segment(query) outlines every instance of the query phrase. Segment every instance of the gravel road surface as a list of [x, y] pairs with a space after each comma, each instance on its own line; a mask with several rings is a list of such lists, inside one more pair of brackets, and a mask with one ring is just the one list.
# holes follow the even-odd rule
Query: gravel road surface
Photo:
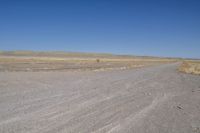
[[170, 64], [139, 69], [96, 72], [8, 72], [0, 72], [0, 133], [200, 133], [200, 76], [179, 73], [177, 71], [178, 63]]

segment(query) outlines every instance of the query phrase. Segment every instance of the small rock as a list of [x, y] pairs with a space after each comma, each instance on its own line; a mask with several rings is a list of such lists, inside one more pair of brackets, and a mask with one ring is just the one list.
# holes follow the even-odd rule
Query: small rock
[[194, 130], [194, 133], [200, 133], [200, 128], [198, 127], [197, 126]]
[[182, 107], [178, 106], [176, 107], [179, 109], [184, 109]]

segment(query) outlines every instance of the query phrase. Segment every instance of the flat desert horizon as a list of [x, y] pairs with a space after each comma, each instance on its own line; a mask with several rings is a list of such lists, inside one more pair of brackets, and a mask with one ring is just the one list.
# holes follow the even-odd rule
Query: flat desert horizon
[[0, 0], [0, 36], [0, 133], [200, 133], [200, 0], [79, 0]]

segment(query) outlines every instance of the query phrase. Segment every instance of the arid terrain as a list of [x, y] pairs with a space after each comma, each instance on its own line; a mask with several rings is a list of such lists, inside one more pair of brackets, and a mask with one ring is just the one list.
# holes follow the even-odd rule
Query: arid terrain
[[[116, 56], [112, 56], [108, 55], [104, 56], [83, 56], [79, 57], [75, 56], [68, 57], [54, 56], [55, 57], [33, 55], [29, 56], [25, 55], [14, 55], [13, 53], [9, 55], [1, 54], [0, 69], [0, 133], [200, 133], [200, 76], [178, 72], [181, 62], [176, 59], [168, 59], [140, 57]], [[133, 69], [131, 69], [136, 67], [141, 69]]]
[[35, 71], [33, 72], [40, 71], [76, 71], [93, 70], [97, 71], [106, 70], [120, 69], [137, 68], [148, 66], [163, 64], [175, 62], [178, 60], [176, 59], [163, 58], [149, 57], [141, 57], [120, 55], [102, 54], [80, 53], [75, 53], [53, 52], [42, 52], [20, 51], [11, 51], [9, 52], [0, 52], [0, 71]]
[[179, 66], [179, 71], [182, 72], [190, 74], [193, 74], [200, 75], [200, 61], [184, 61], [180, 67]]

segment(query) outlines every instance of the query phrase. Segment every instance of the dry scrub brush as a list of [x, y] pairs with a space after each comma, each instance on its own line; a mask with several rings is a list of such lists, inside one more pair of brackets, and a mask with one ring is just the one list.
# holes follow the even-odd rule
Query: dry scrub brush
[[194, 62], [186, 61], [182, 63], [178, 70], [181, 72], [187, 73], [200, 75], [200, 62], [198, 61]]

